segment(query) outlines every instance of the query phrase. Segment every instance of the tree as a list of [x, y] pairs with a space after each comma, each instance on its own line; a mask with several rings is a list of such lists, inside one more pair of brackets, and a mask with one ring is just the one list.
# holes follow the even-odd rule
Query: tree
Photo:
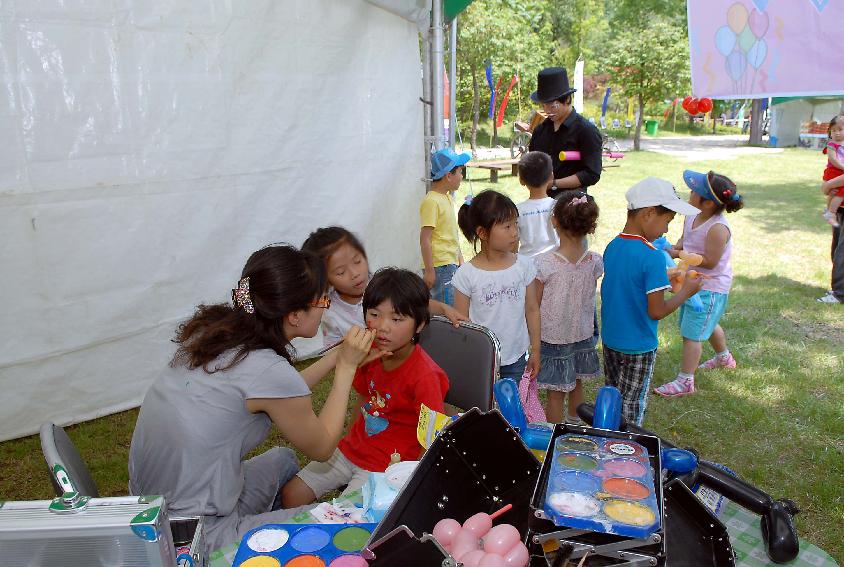
[[564, 52], [564, 59], [568, 61], [576, 61], [579, 56], [584, 59], [586, 74], [594, 72], [597, 65], [594, 55], [601, 52], [608, 38], [609, 24], [607, 18], [604, 0], [582, 0], [575, 2], [549, 2], [549, 12], [552, 23], [554, 36]]
[[607, 14], [614, 29], [624, 30], [643, 29], [647, 27], [650, 21], [659, 20], [684, 29], [686, 25], [686, 0], [614, 0], [606, 4]]
[[690, 79], [688, 44], [685, 28], [663, 21], [652, 21], [642, 29], [631, 29], [623, 31], [611, 42], [605, 62], [614, 83], [618, 85], [626, 96], [634, 98], [638, 102], [639, 116], [636, 126], [634, 140], [634, 150], [640, 150], [641, 128], [644, 117], [645, 106], [650, 103], [655, 103], [688, 90]]
[[[457, 101], [458, 118], [462, 121], [471, 120], [471, 148], [475, 151], [477, 129], [480, 118], [481, 92], [485, 100], [489, 100], [485, 74], [485, 62], [489, 60], [493, 64], [494, 82], [502, 78], [502, 91], [506, 91], [513, 73], [519, 73], [520, 83], [511, 94], [506, 115], [515, 116], [520, 105], [530, 106], [528, 96], [535, 88], [536, 74], [542, 67], [555, 64], [550, 60], [549, 53], [553, 53], [554, 43], [551, 33], [550, 21], [543, 7], [545, 3], [540, 1], [516, 2], [512, 0], [476, 0], [458, 18], [457, 64], [458, 68]], [[493, 144], [497, 144], [497, 128], [493, 127]], [[504, 93], [496, 97], [496, 111]]]

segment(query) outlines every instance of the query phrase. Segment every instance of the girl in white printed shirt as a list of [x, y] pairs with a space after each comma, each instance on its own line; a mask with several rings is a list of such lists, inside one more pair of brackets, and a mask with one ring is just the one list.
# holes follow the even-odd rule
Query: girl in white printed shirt
[[[476, 247], [480, 242], [480, 250], [473, 259], [459, 267], [452, 281], [455, 292], [455, 308], [472, 321], [490, 329], [501, 342], [501, 377], [510, 377], [519, 380], [527, 367], [535, 378], [540, 371], [540, 321], [535, 279], [536, 275], [532, 260], [513, 253], [519, 243], [518, 209], [511, 199], [496, 191], [484, 191], [462, 205], [458, 214], [458, 223], [462, 233]], [[525, 354], [530, 346], [530, 358], [525, 362]]]

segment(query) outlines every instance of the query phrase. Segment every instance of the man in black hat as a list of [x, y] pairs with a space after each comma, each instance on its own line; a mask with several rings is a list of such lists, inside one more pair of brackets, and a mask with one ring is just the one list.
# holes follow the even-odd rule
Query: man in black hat
[[[572, 105], [572, 94], [577, 90], [570, 87], [566, 69], [561, 67], [550, 67], [539, 71], [537, 90], [529, 96], [535, 102], [540, 103], [547, 118], [534, 129], [529, 145], [529, 150], [543, 152], [550, 155], [553, 164], [554, 180], [548, 194], [553, 198], [565, 189], [581, 188], [585, 190], [599, 181], [602, 168], [602, 138], [596, 127], [576, 112]], [[560, 152], [580, 151], [580, 160], [561, 159]]]

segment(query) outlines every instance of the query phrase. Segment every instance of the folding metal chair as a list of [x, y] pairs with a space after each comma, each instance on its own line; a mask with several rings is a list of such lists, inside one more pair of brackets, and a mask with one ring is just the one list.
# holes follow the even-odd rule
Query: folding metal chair
[[43, 454], [49, 468], [51, 481], [58, 496], [66, 492], [76, 492], [83, 496], [99, 498], [99, 492], [81, 456], [63, 428], [49, 422], [41, 426], [39, 435]]
[[482, 411], [491, 410], [494, 406], [493, 383], [499, 378], [500, 354], [500, 344], [494, 334], [485, 327], [471, 323], [463, 322], [457, 328], [444, 317], [434, 316], [421, 334], [420, 345], [427, 353], [446, 373], [449, 379], [450, 387], [445, 399], [447, 404], [466, 410], [476, 407]]

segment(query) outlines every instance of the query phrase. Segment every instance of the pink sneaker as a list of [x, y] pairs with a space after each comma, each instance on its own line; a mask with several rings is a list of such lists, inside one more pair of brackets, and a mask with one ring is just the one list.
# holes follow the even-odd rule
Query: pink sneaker
[[716, 355], [716, 356], [699, 365], [699, 369], [710, 369], [722, 367], [730, 369], [734, 369], [737, 365], [732, 353], [729, 353], [727, 357], [723, 358]]
[[684, 379], [678, 378], [654, 389], [654, 392], [659, 395], [665, 397], [678, 397], [693, 394], [695, 391], [693, 379]]

